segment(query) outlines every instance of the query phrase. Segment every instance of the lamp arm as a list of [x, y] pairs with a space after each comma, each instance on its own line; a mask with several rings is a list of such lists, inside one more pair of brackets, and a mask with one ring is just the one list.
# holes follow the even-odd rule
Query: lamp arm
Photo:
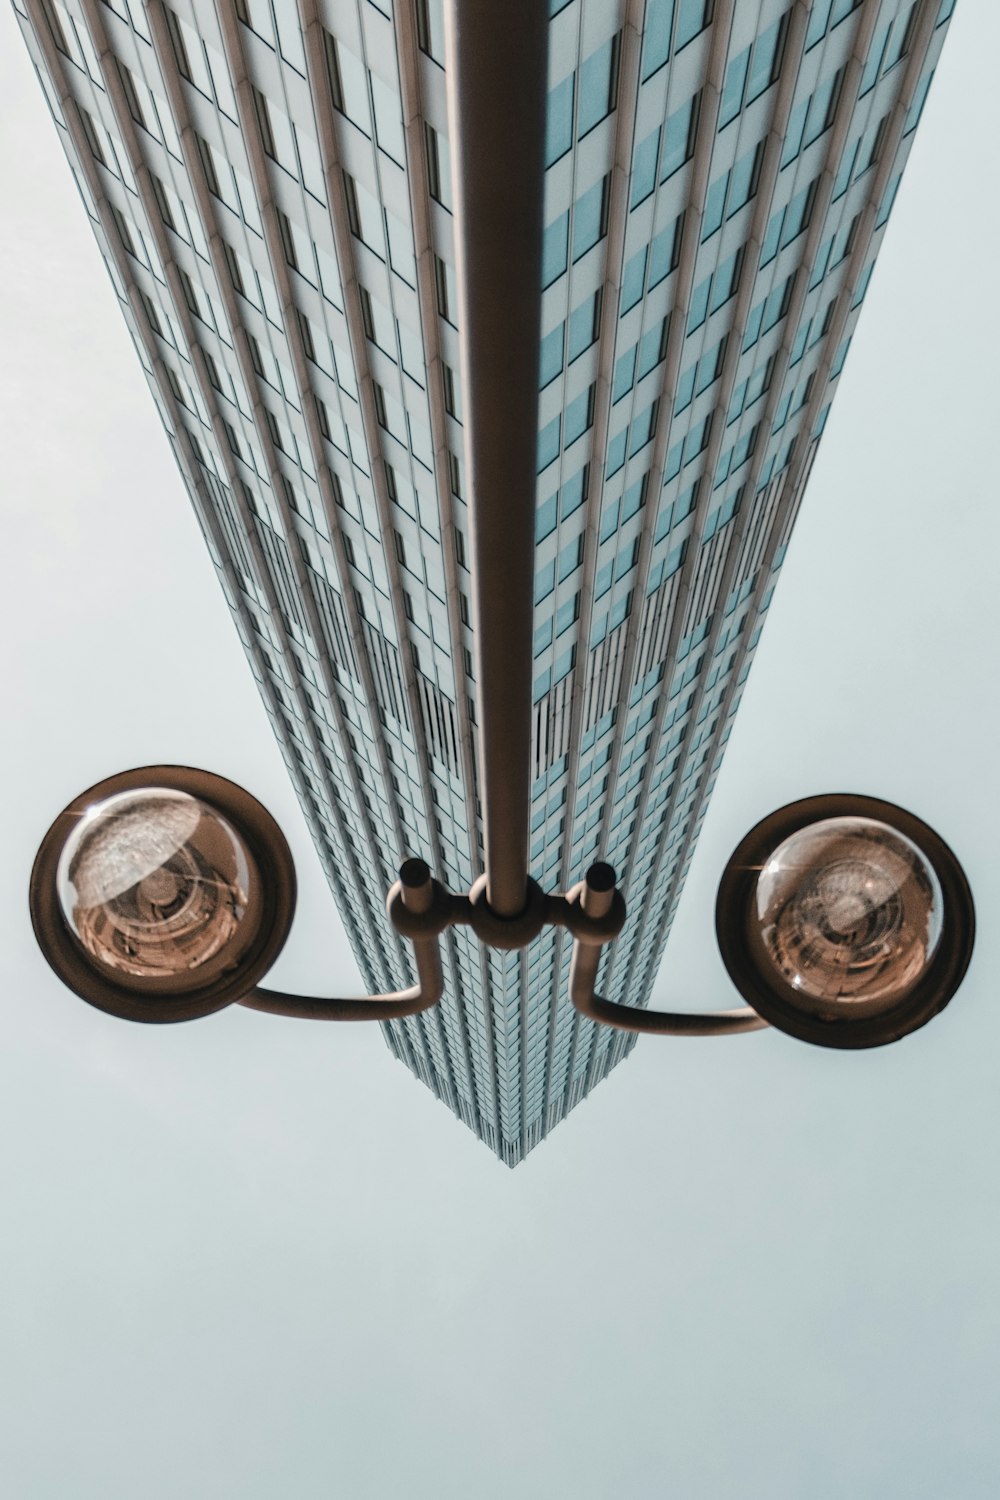
[[419, 981], [408, 989], [386, 994], [349, 998], [327, 998], [300, 996], [256, 987], [239, 1000], [239, 1004], [255, 1010], [287, 1017], [340, 1021], [388, 1021], [414, 1015], [431, 1008], [440, 1001], [444, 985], [438, 938], [434, 937], [411, 939]]
[[[613, 873], [608, 866], [596, 865], [587, 872], [585, 880], [568, 894], [569, 911], [578, 906], [590, 921], [585, 926], [567, 922], [575, 933], [569, 979], [569, 998], [576, 1010], [590, 1020], [625, 1031], [684, 1036], [726, 1035], [761, 1029], [769, 1024], [750, 1006], [705, 1013], [653, 1011], [608, 1001], [596, 993], [595, 986], [604, 944], [612, 934], [603, 935], [599, 923], [608, 921], [621, 898], [614, 888]], [[625, 913], [623, 909], [615, 931], [620, 930]]]
[[574, 943], [569, 980], [569, 996], [574, 1008], [589, 1019], [625, 1031], [682, 1036], [726, 1035], [766, 1028], [768, 1023], [750, 1006], [704, 1013], [694, 1013], [647, 1010], [606, 1000], [594, 992], [602, 948], [578, 941]]

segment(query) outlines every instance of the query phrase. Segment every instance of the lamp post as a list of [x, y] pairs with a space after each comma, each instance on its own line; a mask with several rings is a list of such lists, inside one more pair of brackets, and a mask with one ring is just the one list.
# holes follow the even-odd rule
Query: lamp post
[[270, 816], [248, 793], [219, 777], [181, 767], [152, 767], [115, 776], [78, 797], [58, 818], [42, 842], [31, 879], [31, 919], [47, 960], [70, 988], [98, 1007], [131, 1020], [189, 1020], [235, 1002], [272, 1013], [342, 1020], [399, 1018], [435, 1006], [443, 993], [439, 935], [452, 924], [469, 925], [484, 944], [509, 949], [525, 947], [548, 925], [563, 925], [574, 938], [569, 999], [589, 1019], [620, 1028], [677, 1035], [725, 1034], [773, 1025], [811, 1042], [844, 1049], [880, 1045], [906, 1035], [942, 1009], [960, 984], [973, 950], [974, 914], [970, 888], [954, 855], [927, 824], [882, 800], [842, 795], [796, 802], [755, 826], [734, 852], [721, 881], [715, 921], [724, 962], [746, 1005], [705, 1015], [650, 1011], [605, 1000], [594, 991], [602, 947], [622, 930], [626, 907], [611, 866], [596, 863], [568, 893], [545, 893], [527, 874], [530, 767], [532, 585], [539, 355], [538, 293], [541, 284], [548, 7], [535, 0], [512, 27], [507, 9], [491, 0], [445, 0], [445, 21], [467, 477], [472, 562], [485, 870], [466, 895], [447, 892], [421, 859], [407, 859], [386, 899], [390, 921], [412, 942], [418, 982], [409, 990], [357, 999], [297, 997], [259, 987], [288, 935], [296, 885], [288, 845]]
[[549, 924], [566, 927], [574, 939], [568, 997], [588, 1019], [621, 1029], [675, 1035], [729, 1034], [773, 1025], [804, 1040], [837, 1048], [863, 1048], [895, 1041], [933, 1018], [955, 994], [971, 958], [975, 926], [971, 891], [955, 855], [925, 823], [889, 803], [847, 794], [807, 799], [781, 809], [757, 825], [736, 848], [722, 877], [716, 911], [717, 936], [726, 968], [748, 1006], [706, 1013], [648, 1011], [602, 999], [594, 989], [602, 948], [621, 931], [627, 910], [611, 866], [598, 863], [567, 893], [546, 893], [529, 878], [525, 907], [516, 917], [501, 916], [488, 904], [485, 875], [465, 895], [447, 891], [419, 858], [405, 861], [386, 899], [389, 919], [412, 942], [418, 982], [406, 991], [355, 998], [289, 996], [260, 986], [286, 940], [295, 908], [295, 874], [287, 843], [273, 819], [249, 793], [220, 777], [183, 767], [158, 766], [122, 773], [82, 793], [58, 816], [42, 842], [31, 876], [30, 903], [34, 931], [47, 960], [65, 984], [88, 1002], [124, 1019], [163, 1023], [197, 1018], [235, 1002], [273, 1014], [331, 1020], [390, 1020], [439, 1004], [444, 989], [438, 939], [447, 926], [466, 925], [488, 946], [524, 948]]

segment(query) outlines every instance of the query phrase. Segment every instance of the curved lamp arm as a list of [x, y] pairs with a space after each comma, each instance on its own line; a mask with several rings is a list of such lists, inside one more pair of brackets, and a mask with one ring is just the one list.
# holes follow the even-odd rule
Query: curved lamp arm
[[[604, 941], [582, 929], [576, 929], [569, 978], [569, 996], [574, 1008], [588, 1019], [626, 1031], [683, 1036], [725, 1035], [766, 1028], [769, 1024], [750, 1006], [705, 1013], [652, 1011], [611, 1002], [596, 994], [595, 985]], [[586, 879], [568, 895], [567, 900], [578, 903], [587, 917], [600, 920], [610, 913], [615, 899], [614, 874], [607, 865], [597, 865], [588, 870]]]
[[437, 1004], [443, 992], [443, 978], [437, 938], [412, 941], [419, 978], [418, 983], [402, 991], [357, 998], [319, 998], [299, 996], [257, 987], [237, 1003], [255, 1010], [288, 1017], [341, 1021], [388, 1021], [417, 1014]]
[[[300, 996], [256, 987], [237, 1002], [255, 1010], [287, 1017], [340, 1021], [388, 1021], [417, 1014], [436, 1005], [443, 994], [444, 980], [437, 932], [424, 936], [410, 936], [418, 978], [417, 983], [408, 989], [385, 994], [351, 998], [326, 998]], [[399, 881], [390, 889], [387, 906], [400, 902], [406, 911], [425, 918], [432, 913], [436, 898], [435, 886], [426, 863], [410, 859], [401, 868]]]

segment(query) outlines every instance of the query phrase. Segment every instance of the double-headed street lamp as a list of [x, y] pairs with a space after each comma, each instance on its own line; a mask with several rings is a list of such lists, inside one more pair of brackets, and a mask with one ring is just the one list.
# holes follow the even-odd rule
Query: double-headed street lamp
[[574, 938], [569, 997], [582, 1014], [612, 1027], [672, 1034], [726, 1034], [771, 1024], [805, 1040], [844, 1049], [894, 1042], [946, 1006], [966, 971], [973, 947], [974, 917], [970, 888], [954, 855], [926, 823], [885, 801], [842, 795], [810, 798], [781, 809], [752, 829], [733, 854], [720, 883], [715, 923], [724, 962], [747, 1007], [706, 1014], [658, 1013], [604, 1000], [593, 989], [603, 946], [622, 930], [626, 908], [610, 865], [597, 864], [566, 894], [546, 894], [528, 876], [534, 527], [548, 6], [527, 5], [516, 26], [496, 0], [445, 0], [466, 465], [473, 591], [485, 871], [465, 896], [444, 890], [421, 859], [406, 860], [386, 901], [391, 922], [412, 942], [418, 979], [410, 990], [355, 1000], [303, 998], [259, 988], [287, 937], [294, 909], [295, 877], [288, 846], [270, 815], [246, 792], [219, 777], [185, 768], [157, 766], [115, 776], [80, 796], [58, 817], [42, 844], [31, 879], [32, 923], [47, 959], [68, 986], [100, 1008], [125, 1018], [159, 1022], [192, 1019], [234, 1002], [285, 1015], [388, 1020], [437, 1005], [444, 989], [438, 939], [450, 924], [468, 925], [486, 945], [523, 948], [547, 925], [564, 926]]
[[529, 879], [525, 907], [513, 917], [500, 916], [487, 901], [485, 874], [465, 896], [446, 891], [419, 858], [405, 861], [387, 899], [389, 919], [412, 942], [418, 982], [409, 990], [357, 999], [299, 997], [259, 988], [288, 936], [295, 907], [295, 872], [287, 844], [275, 821], [248, 792], [206, 771], [160, 766], [122, 773], [80, 795], [57, 819], [42, 842], [31, 879], [31, 921], [46, 958], [64, 983], [93, 1005], [124, 1019], [166, 1023], [204, 1016], [234, 1002], [276, 1014], [338, 1020], [401, 1018], [437, 1005], [444, 991], [438, 937], [450, 925], [467, 925], [488, 945], [511, 949], [528, 945], [547, 924], [567, 927], [574, 940], [569, 986], [571, 1002], [589, 1019], [624, 1029], [688, 1035], [723, 1034], [773, 1025], [801, 1039], [839, 1048], [871, 1047], [896, 1040], [930, 1020], [954, 995], [971, 958], [975, 920], [970, 890], [955, 855], [925, 823], [889, 803], [844, 795], [810, 798], [781, 809], [752, 829], [730, 858], [719, 888], [715, 923], [723, 960], [747, 1007], [710, 1013], [652, 1012], [602, 999], [593, 989], [603, 946], [622, 930], [626, 907], [609, 864], [595, 864], [568, 894], [547, 894]]

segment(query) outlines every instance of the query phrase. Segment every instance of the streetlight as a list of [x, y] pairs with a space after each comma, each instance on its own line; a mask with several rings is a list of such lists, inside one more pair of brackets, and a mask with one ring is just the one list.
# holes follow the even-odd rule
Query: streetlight
[[625, 904], [610, 865], [596, 863], [569, 893], [546, 894], [528, 877], [534, 540], [548, 24], [547, 6], [531, 5], [512, 29], [506, 9], [486, 0], [445, 0], [445, 17], [458, 296], [479, 737], [478, 760], [486, 870], [464, 896], [446, 891], [419, 858], [405, 861], [386, 901], [391, 922], [413, 945], [418, 982], [407, 991], [352, 1000], [297, 997], [259, 987], [286, 939], [294, 908], [294, 871], [286, 843], [270, 816], [248, 793], [221, 778], [182, 767], [152, 767], [115, 776], [78, 797], [52, 825], [36, 858], [31, 885], [32, 923], [47, 960], [70, 988], [100, 1008], [131, 1020], [174, 1021], [195, 1018], [234, 1002], [285, 1015], [382, 1020], [413, 1014], [437, 1004], [444, 990], [438, 939], [447, 926], [465, 924], [490, 946], [524, 948], [547, 925], [565, 926], [574, 937], [569, 999], [592, 1020], [621, 1028], [670, 1034], [723, 1034], [773, 1025], [807, 1041], [844, 1049], [886, 1044], [921, 1026], [947, 1004], [966, 972], [975, 936], [972, 894], [956, 857], [926, 823], [887, 802], [843, 795], [807, 799], [779, 810], [754, 828], [733, 853], [720, 884], [715, 923], [723, 960], [747, 1006], [703, 1015], [649, 1011], [605, 1000], [594, 989], [602, 949], [625, 924]]
[[574, 939], [569, 998], [582, 1015], [621, 1029], [677, 1035], [728, 1034], [772, 1025], [800, 1039], [836, 1048], [864, 1048], [899, 1040], [941, 1011], [960, 985], [971, 957], [975, 924], [971, 891], [955, 855], [925, 823], [887, 801], [843, 794], [805, 799], [784, 807], [757, 824], [734, 850], [721, 879], [716, 910], [717, 936], [726, 968], [748, 1006], [708, 1013], [653, 1012], [604, 1000], [593, 989], [603, 947], [621, 931], [627, 910], [612, 867], [599, 862], [568, 894], [545, 893], [529, 878], [524, 908], [511, 918], [489, 905], [484, 874], [465, 896], [447, 891], [419, 858], [405, 861], [386, 901], [391, 922], [413, 945], [418, 982], [406, 991], [354, 999], [300, 997], [259, 987], [287, 939], [295, 906], [295, 874], [287, 843], [274, 820], [250, 794], [221, 777], [184, 767], [156, 765], [113, 776], [77, 797], [54, 822], [41, 844], [31, 876], [30, 901], [33, 928], [46, 959], [67, 986], [95, 1006], [124, 1019], [159, 1023], [195, 1019], [235, 1002], [276, 1014], [338, 1020], [400, 1018], [435, 1006], [444, 992], [438, 938], [449, 925], [468, 925], [485, 944], [509, 949], [527, 946], [548, 924], [567, 927]]

